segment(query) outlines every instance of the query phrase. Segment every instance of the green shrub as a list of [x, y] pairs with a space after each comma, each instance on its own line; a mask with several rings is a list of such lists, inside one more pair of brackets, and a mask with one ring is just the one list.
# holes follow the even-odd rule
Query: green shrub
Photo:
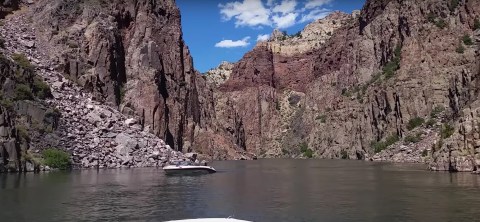
[[435, 119], [430, 119], [426, 122], [426, 126], [429, 128], [431, 128], [435, 126], [437, 122]]
[[302, 152], [304, 156], [308, 158], [312, 158], [313, 156], [313, 150], [312, 150], [308, 148], [308, 144], [304, 142], [300, 144], [300, 148], [301, 154]]
[[300, 150], [303, 154], [304, 153], [308, 150], [308, 145], [304, 142], [300, 144]]
[[372, 141], [371, 144], [371, 148], [373, 149], [375, 153], [378, 153], [384, 150], [390, 146], [394, 144], [399, 141], [399, 139], [398, 135], [394, 134], [386, 138], [385, 142], [381, 141]]
[[422, 152], [422, 157], [424, 157], [428, 156], [428, 150], [426, 149], [425, 148]]
[[393, 59], [384, 66], [383, 70], [383, 74], [384, 74], [386, 79], [389, 79], [394, 76], [395, 72], [400, 68], [401, 52], [401, 47], [399, 46], [397, 46], [394, 51], [394, 55]]
[[473, 41], [469, 35], [464, 35], [462, 38], [463, 43], [466, 45], [472, 45], [474, 44]]
[[415, 135], [410, 135], [406, 137], [405, 138], [404, 140], [405, 144], [418, 143], [421, 139], [421, 134], [417, 134]]
[[400, 138], [399, 137], [397, 134], [394, 134], [392, 135], [388, 137], [387, 136], [386, 143], [387, 147], [394, 144], [394, 143], [398, 142]]
[[57, 149], [49, 148], [43, 152], [43, 157], [45, 165], [57, 169], [65, 170], [69, 168], [71, 164], [70, 161], [70, 155], [67, 153], [63, 151]]
[[18, 54], [16, 53], [12, 55], [12, 59], [21, 67], [25, 69], [31, 69], [35, 68], [33, 66], [25, 55], [21, 54]]
[[37, 96], [41, 99], [45, 99], [51, 97], [52, 95], [50, 87], [42, 80], [38, 78], [35, 78], [33, 84], [33, 90]]
[[15, 93], [15, 100], [33, 100], [34, 98], [32, 91], [29, 86], [28, 86], [24, 84], [19, 84], [16, 86]]
[[454, 12], [456, 8], [457, 8], [459, 4], [459, 0], [450, 0], [449, 8], [451, 12]]
[[371, 148], [375, 151], [373, 152], [378, 153], [386, 149], [387, 147], [385, 143], [385, 142], [380, 141], [376, 142], [378, 141], [372, 141], [371, 144]]
[[350, 91], [346, 88], [343, 88], [342, 91], [342, 95], [346, 97], [350, 97], [351, 96], [351, 92], [348, 92]]
[[477, 17], [474, 22], [474, 30], [476, 30], [480, 29], [480, 21]]
[[374, 84], [376, 82], [382, 77], [382, 73], [380, 72], [372, 76], [372, 78], [368, 81], [366, 85], [367, 85], [368, 88], [368, 85]]
[[313, 150], [309, 149], [308, 149], [304, 152], [304, 156], [308, 158], [312, 158], [313, 156]]
[[364, 103], [364, 99], [363, 96], [365, 95], [358, 93], [357, 95], [357, 99], [359, 102], [359, 103], [363, 104]]
[[437, 118], [439, 114], [440, 114], [445, 111], [445, 107], [440, 105], [436, 106], [435, 107], [432, 111], [430, 115], [433, 118]]
[[25, 150], [27, 151], [22, 152], [22, 158], [24, 161], [28, 161], [32, 163], [36, 166], [44, 165], [44, 162], [42, 157], [37, 154], [33, 153], [29, 150]]
[[412, 119], [408, 122], [407, 127], [407, 129], [410, 131], [420, 126], [425, 123], [425, 120], [422, 118], [420, 117], [416, 117]]
[[13, 102], [9, 99], [3, 99], [1, 100], [0, 101], [0, 105], [6, 108], [7, 110], [12, 111], [13, 111]]
[[438, 28], [443, 29], [447, 26], [447, 24], [444, 19], [438, 19], [435, 23], [435, 24]]
[[451, 137], [454, 133], [455, 130], [454, 127], [448, 124], [444, 124], [442, 127], [441, 134], [442, 139], [445, 139]]
[[30, 138], [29, 133], [26, 127], [22, 125], [17, 125], [16, 128], [17, 136], [21, 139], [28, 142], [29, 140], [30, 142]]
[[326, 115], [320, 115], [316, 117], [316, 120], [320, 120], [321, 123], [326, 123], [326, 119], [327, 119]]
[[346, 150], [342, 150], [340, 154], [341, 154], [341, 159], [349, 159], [349, 156], [347, 151]]

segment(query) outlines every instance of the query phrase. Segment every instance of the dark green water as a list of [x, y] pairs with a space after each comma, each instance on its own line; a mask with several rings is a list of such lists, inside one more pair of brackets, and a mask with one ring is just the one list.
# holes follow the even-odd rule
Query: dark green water
[[468, 174], [459, 174], [437, 173], [425, 171], [423, 166], [413, 165], [399, 165], [354, 161], [303, 160], [258, 160], [260, 161], [216, 162], [212, 164], [220, 173], [194, 177], [166, 177], [160, 169], [110, 170], [98, 171], [76, 171], [68, 173], [56, 173], [16, 175], [0, 175], [0, 221], [163, 221], [167, 220], [203, 217], [224, 217], [233, 216], [237, 218], [259, 222], [299, 221], [480, 221], [480, 176]]

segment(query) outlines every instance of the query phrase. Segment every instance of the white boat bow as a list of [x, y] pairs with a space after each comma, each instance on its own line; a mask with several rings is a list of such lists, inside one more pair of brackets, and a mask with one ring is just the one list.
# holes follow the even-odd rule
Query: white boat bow
[[169, 222], [251, 222], [249, 221], [241, 220], [230, 218], [204, 218], [202, 219], [190, 219], [184, 220], [166, 221]]
[[215, 173], [216, 171], [213, 167], [209, 166], [184, 166], [178, 165], [180, 166], [174, 165], [171, 165], [163, 167], [163, 170], [168, 174], [173, 174], [180, 173], [178, 174], [200, 173]]

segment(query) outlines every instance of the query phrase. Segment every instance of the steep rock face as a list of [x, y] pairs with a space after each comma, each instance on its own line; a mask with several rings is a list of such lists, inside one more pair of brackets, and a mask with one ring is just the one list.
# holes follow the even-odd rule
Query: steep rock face
[[222, 84], [230, 78], [234, 64], [229, 62], [224, 61], [217, 67], [208, 71], [204, 74], [207, 78], [207, 82], [214, 85], [215, 86], [221, 85]]
[[0, 105], [0, 137], [2, 141], [0, 149], [0, 173], [8, 170], [12, 170], [16, 171], [16, 170], [20, 169], [20, 165], [19, 150], [17, 146], [17, 141], [15, 133], [14, 135], [15, 129], [15, 124], [11, 116], [12, 114], [4, 107]]
[[[5, 62], [0, 64], [3, 86], [2, 91], [1, 106], [9, 107], [10, 118], [14, 115], [15, 133], [15, 138], [17, 142], [17, 156], [20, 161], [14, 159], [8, 154], [2, 154], [9, 171], [27, 169], [28, 172], [33, 170], [31, 162], [41, 163], [43, 149], [50, 148], [60, 149], [71, 154], [73, 168], [114, 168], [147, 167], [160, 166], [169, 162], [192, 161], [181, 153], [173, 150], [155, 135], [142, 128], [140, 117], [124, 115], [117, 110], [99, 101], [92, 100], [93, 94], [83, 89], [52, 68], [59, 63], [51, 60], [36, 47], [43, 47], [35, 34], [35, 30], [25, 14], [30, 13], [29, 9], [25, 8], [8, 17], [0, 28], [0, 33], [5, 42], [0, 48], [0, 59]], [[8, 165], [18, 166], [19, 162], [22, 168], [18, 169]]]
[[359, 15], [360, 11], [355, 11], [351, 14], [347, 14], [342, 12], [336, 11], [327, 16], [326, 18], [317, 20], [309, 24], [299, 33], [292, 35], [287, 35], [275, 29], [266, 45], [272, 52], [288, 56], [293, 56], [297, 54], [304, 53], [315, 49], [319, 49], [335, 32], [338, 29], [356, 19]]
[[95, 100], [118, 106], [124, 113], [141, 116], [142, 127], [155, 133], [174, 149], [187, 152], [192, 150], [200, 133], [207, 132], [214, 133], [210, 123], [215, 114], [213, 112], [213, 95], [205, 79], [194, 70], [192, 60], [188, 49], [183, 42], [180, 24], [180, 13], [173, 0], [163, 1], [128, 1], [118, 0], [109, 2], [105, 1], [44, 1], [37, 2], [33, 18], [42, 29], [38, 29], [38, 48], [55, 61], [59, 61], [58, 70], [64, 71], [65, 75], [93, 93]]
[[[377, 144], [392, 135], [399, 136], [401, 140], [412, 133], [407, 128], [409, 121], [418, 117], [428, 120], [434, 107], [445, 107], [447, 117], [444, 121], [456, 120], [462, 109], [476, 98], [477, 88], [478, 62], [477, 46], [463, 43], [465, 36], [474, 37], [474, 24], [480, 13], [479, 5], [467, 0], [451, 6], [449, 2], [437, 0], [421, 1], [372, 1], [367, 1], [358, 18], [338, 28], [329, 39], [318, 50], [314, 49], [305, 53], [296, 54], [279, 59], [272, 50], [261, 44], [237, 63], [229, 80], [220, 87], [228, 101], [235, 101], [233, 107], [245, 114], [242, 118], [247, 122], [252, 118], [251, 123], [246, 123], [246, 133], [247, 149], [268, 156], [289, 155], [299, 155], [303, 143], [313, 150], [314, 156], [325, 158], [343, 158], [370, 159], [374, 154], [373, 144]], [[423, 146], [416, 146], [414, 153], [426, 153], [430, 156], [439, 150], [431, 150], [425, 142]], [[257, 97], [251, 95], [255, 88], [270, 92], [268, 99], [249, 102], [247, 98], [264, 98], [265, 93], [257, 93]], [[294, 76], [299, 81], [289, 81], [283, 76]], [[251, 140], [263, 141], [262, 146], [248, 142]], [[427, 133], [422, 138], [433, 139], [434, 135]], [[286, 70], [283, 74], [276, 70]], [[439, 132], [438, 127], [431, 130]], [[402, 152], [410, 149], [398, 149]], [[255, 139], [259, 134], [262, 139]]]
[[2, 50], [0, 50], [0, 79], [2, 83], [0, 87], [0, 172], [13, 172], [32, 171], [40, 165], [32, 159], [35, 145], [39, 145], [38, 141], [49, 142], [44, 136], [47, 130], [54, 131], [58, 126], [58, 116], [53, 115], [53, 108], [43, 100], [51, 96], [48, 89], [42, 87], [45, 83], [39, 78], [35, 74], [32, 68], [23, 63], [19, 64], [10, 60], [2, 54]]

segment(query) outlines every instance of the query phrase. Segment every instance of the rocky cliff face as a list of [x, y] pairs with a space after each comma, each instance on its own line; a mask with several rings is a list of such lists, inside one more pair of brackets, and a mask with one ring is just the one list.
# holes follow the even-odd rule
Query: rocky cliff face
[[[119, 108], [124, 114], [138, 116], [141, 128], [160, 137], [175, 150], [190, 152], [195, 148], [199, 150], [209, 150], [218, 143], [234, 153], [238, 146], [234, 144], [225, 145], [225, 142], [212, 142], [198, 141], [204, 136], [222, 133], [215, 131], [215, 124], [211, 123], [215, 116], [212, 90], [204, 77], [195, 71], [189, 51], [183, 41], [180, 23], [180, 13], [173, 0], [163, 1], [125, 1], [121, 0], [111, 1], [44, 1], [37, 2], [27, 16], [35, 21], [37, 50], [56, 62], [55, 69], [64, 73], [65, 76], [93, 94], [92, 100]], [[235, 153], [234, 157], [230, 156], [223, 157], [235, 158], [240, 156]]]
[[38, 162], [34, 160], [35, 151], [39, 152], [34, 145], [40, 145], [40, 140], [44, 143], [48, 143], [49, 139], [44, 137], [47, 133], [56, 130], [58, 126], [59, 116], [53, 107], [50, 106], [44, 101], [52, 96], [50, 90], [43, 80], [35, 75], [33, 68], [24, 58], [17, 54], [13, 55], [14, 61], [10, 60], [0, 48], [0, 77], [2, 84], [0, 87], [0, 172], [33, 171], [35, 167], [40, 167]]
[[37, 21], [39, 41], [43, 45], [39, 48], [54, 60], [59, 61], [59, 69], [63, 70], [68, 77], [93, 93], [95, 100], [113, 105], [118, 105], [123, 112], [131, 115], [135, 114], [142, 117], [141, 126], [149, 129], [162, 138], [175, 150], [183, 150], [185, 141], [192, 143], [195, 128], [205, 127], [205, 120], [211, 117], [209, 113], [201, 110], [208, 110], [208, 104], [201, 106], [200, 92], [204, 79], [195, 73], [189, 52], [182, 39], [179, 11], [173, 1], [119, 1], [110, 2], [102, 1], [40, 1], [36, 6], [33, 20]]
[[[10, 112], [2, 105], [2, 129], [3, 135], [0, 166], [12, 171], [22, 169], [29, 152], [39, 156], [44, 148], [53, 147], [70, 152], [75, 167], [86, 168], [110, 168], [160, 166], [168, 161], [190, 161], [183, 154], [171, 150], [191, 151], [194, 145], [203, 154], [219, 159], [234, 158], [247, 158], [232, 137], [222, 135], [226, 130], [217, 128], [210, 121], [214, 114], [213, 94], [205, 79], [194, 71], [189, 53], [181, 37], [179, 12], [173, 1], [114, 2], [98, 1], [35, 1], [33, 5], [16, 12], [0, 22], [0, 51], [7, 62], [12, 63], [20, 55], [22, 65], [28, 64], [29, 75], [44, 80], [43, 88], [51, 89], [51, 97], [42, 102], [20, 99], [14, 103], [15, 110]], [[27, 144], [15, 130], [20, 125], [28, 130], [22, 134], [30, 137]], [[19, 73], [13, 68], [7, 70], [2, 67], [1, 75]], [[1, 83], [10, 84], [9, 78], [3, 78]], [[16, 121], [23, 115], [28, 121]], [[36, 126], [44, 122], [41, 128]], [[29, 144], [24, 147], [18, 145]]]
[[222, 84], [230, 78], [234, 64], [229, 62], [224, 61], [217, 67], [208, 71], [204, 74], [206, 78], [208, 83], [212, 84], [214, 86], [218, 86]]
[[348, 14], [338, 11], [332, 13], [325, 18], [317, 20], [309, 24], [300, 32], [293, 35], [289, 35], [278, 30], [274, 30], [269, 41], [263, 44], [267, 46], [273, 53], [292, 56], [321, 48], [322, 45], [334, 34], [336, 30], [358, 18], [360, 12], [355, 10], [352, 14]]
[[215, 119], [214, 98], [211, 86], [206, 79], [194, 70], [189, 51], [182, 39], [179, 11], [174, 1], [51, 1], [42, 0], [34, 2], [23, 10], [16, 12], [3, 21], [2, 31], [5, 41], [7, 54], [21, 52], [36, 66], [37, 74], [43, 77], [52, 88], [54, 97], [50, 103], [57, 107], [62, 116], [58, 131], [49, 145], [69, 151], [73, 156], [74, 163], [81, 167], [100, 167], [107, 168], [152, 166], [164, 164], [169, 154], [172, 160], [183, 160], [183, 154], [176, 152], [170, 153], [170, 149], [186, 152], [197, 151], [205, 157], [220, 159], [235, 159], [250, 158], [236, 139], [228, 130], [218, 126], [211, 120]]
[[[475, 169], [475, 130], [470, 127], [460, 127], [458, 121], [471, 126], [475, 125], [473, 110], [470, 106], [477, 99], [479, 69], [477, 31], [480, 12], [479, 5], [471, 1], [442, 1], [438, 0], [418, 1], [381, 1], [371, 0], [366, 2], [358, 18], [349, 20], [335, 30], [325, 43], [304, 53], [300, 50], [284, 54], [265, 43], [260, 44], [235, 65], [230, 79], [220, 87], [224, 103], [231, 103], [245, 123], [246, 149], [265, 156], [294, 156], [308, 154], [310, 148], [314, 157], [391, 160], [395, 157], [412, 162], [432, 162], [433, 169], [466, 170]], [[446, 138], [439, 144], [448, 124], [456, 129], [470, 129]], [[441, 110], [443, 118], [432, 118], [431, 114], [436, 110]], [[462, 110], [467, 107], [471, 117], [467, 118]], [[460, 142], [457, 138], [471, 138]]]

